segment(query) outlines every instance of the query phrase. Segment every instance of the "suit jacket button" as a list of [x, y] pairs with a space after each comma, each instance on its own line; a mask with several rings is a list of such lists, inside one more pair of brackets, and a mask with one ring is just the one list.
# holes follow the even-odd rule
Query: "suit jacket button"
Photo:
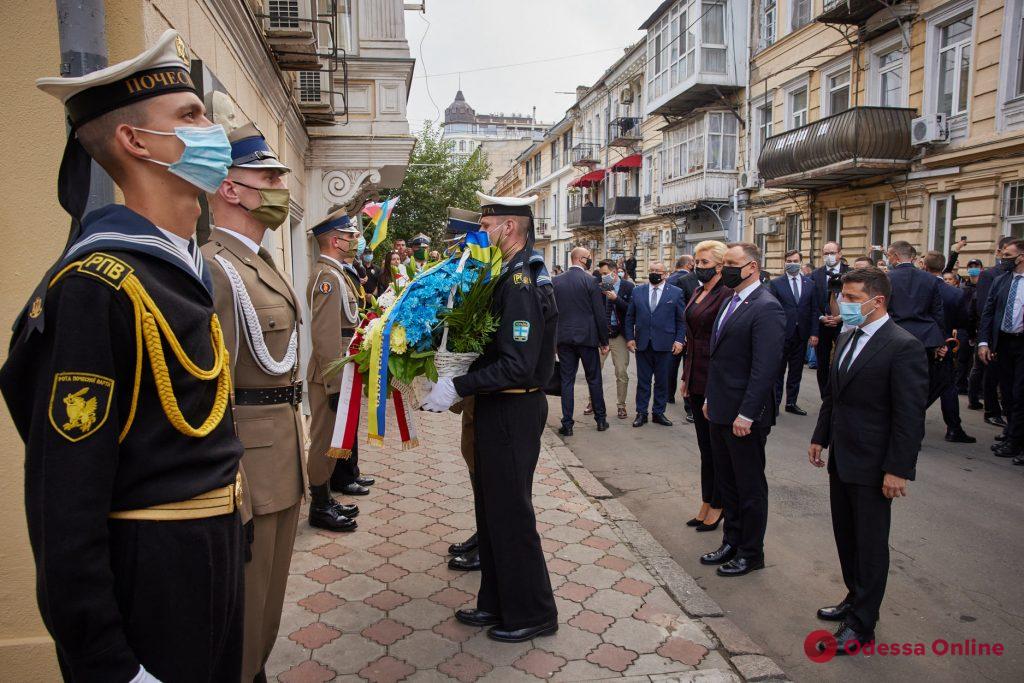
[[275, 320], [271, 318], [269, 321], [269, 325], [272, 329], [273, 328], [277, 325], [276, 324]]

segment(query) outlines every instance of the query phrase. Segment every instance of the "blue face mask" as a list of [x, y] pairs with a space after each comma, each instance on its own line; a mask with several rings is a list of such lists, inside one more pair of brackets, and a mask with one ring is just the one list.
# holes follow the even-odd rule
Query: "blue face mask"
[[981, 268], [976, 267], [972, 267], [967, 270], [969, 277], [976, 277], [980, 276], [981, 272]]
[[364, 237], [360, 236], [357, 243], [356, 252], [356, 256], [362, 256], [365, 250], [366, 246], [366, 242]]
[[363, 261], [367, 263], [371, 263], [373, 259], [373, 255], [372, 252], [363, 252], [362, 257]]
[[175, 128], [173, 133], [139, 128], [135, 130], [157, 135], [176, 136], [184, 143], [185, 147], [180, 158], [174, 163], [168, 163], [150, 158], [149, 161], [167, 167], [168, 171], [178, 176], [197, 187], [209, 193], [215, 192], [226, 177], [232, 161], [231, 146], [223, 127], [219, 125], [212, 125], [208, 127], [196, 127], [180, 126]]
[[841, 318], [845, 324], [854, 327], [859, 327], [865, 322], [866, 316], [862, 311], [863, 303], [851, 302], [840, 302], [839, 305]]

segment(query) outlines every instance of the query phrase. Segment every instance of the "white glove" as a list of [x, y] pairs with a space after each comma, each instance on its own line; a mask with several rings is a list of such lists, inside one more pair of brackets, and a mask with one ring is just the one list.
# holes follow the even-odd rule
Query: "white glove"
[[448, 377], [442, 377], [432, 386], [429, 394], [421, 406], [421, 409], [433, 412], [442, 412], [446, 411], [454, 404], [461, 399], [460, 398], [454, 386], [452, 378]]
[[145, 670], [143, 666], [140, 665], [140, 669], [136, 675], [129, 683], [161, 683], [160, 680]]

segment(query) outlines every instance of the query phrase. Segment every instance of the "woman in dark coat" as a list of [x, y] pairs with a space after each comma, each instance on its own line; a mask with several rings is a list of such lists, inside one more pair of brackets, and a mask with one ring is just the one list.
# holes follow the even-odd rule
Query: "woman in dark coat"
[[687, 526], [696, 527], [696, 531], [712, 531], [718, 528], [722, 514], [722, 502], [715, 483], [709, 424], [703, 412], [714, 323], [721, 306], [732, 297], [733, 291], [720, 283], [726, 244], [710, 240], [699, 243], [694, 250], [695, 273], [702, 284], [695, 291], [686, 308], [686, 334], [687, 356], [681, 380], [681, 395], [690, 400], [700, 454], [702, 504], [697, 516], [687, 522]]

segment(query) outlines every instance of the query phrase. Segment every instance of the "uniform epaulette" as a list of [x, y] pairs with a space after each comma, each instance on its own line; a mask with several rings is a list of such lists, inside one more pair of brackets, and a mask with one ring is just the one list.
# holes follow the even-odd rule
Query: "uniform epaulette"
[[542, 256], [540, 254], [534, 253], [529, 260], [529, 264], [533, 274], [533, 279], [536, 284], [540, 286], [551, 284], [551, 278], [548, 272]]

